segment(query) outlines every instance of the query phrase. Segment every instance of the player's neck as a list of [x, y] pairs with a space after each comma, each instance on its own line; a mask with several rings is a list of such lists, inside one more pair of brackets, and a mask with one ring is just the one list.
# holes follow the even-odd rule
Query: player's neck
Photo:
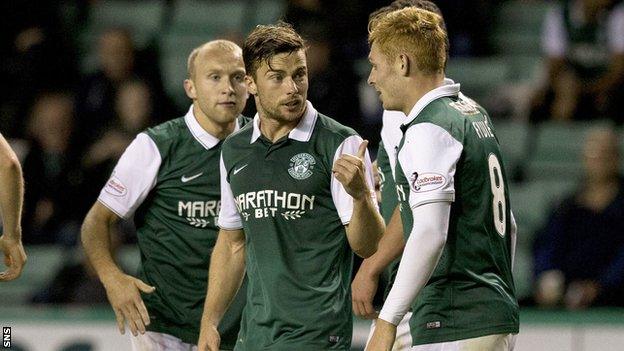
[[426, 75], [420, 74], [411, 77], [411, 85], [413, 89], [405, 89], [406, 99], [405, 98], [406, 103], [402, 109], [406, 116], [410, 113], [412, 109], [415, 105], [424, 95], [433, 90], [443, 85], [444, 85], [444, 74]]
[[277, 118], [273, 118], [262, 111], [258, 108], [258, 112], [260, 119], [259, 127], [262, 134], [263, 135], [272, 142], [274, 142], [282, 138], [290, 133], [300, 122], [302, 118], [304, 118], [306, 110], [302, 113], [300, 117], [294, 120], [290, 121], [285, 120]]
[[235, 118], [232, 122], [222, 124], [216, 122], [209, 118], [198, 108], [195, 105], [193, 108], [193, 113], [194, 117], [201, 127], [209, 134], [220, 140], [224, 139], [234, 131], [237, 122]]

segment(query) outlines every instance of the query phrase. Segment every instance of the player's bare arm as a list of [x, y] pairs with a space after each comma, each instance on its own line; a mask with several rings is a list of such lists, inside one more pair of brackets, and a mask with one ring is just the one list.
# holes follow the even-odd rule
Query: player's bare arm
[[381, 274], [391, 262], [400, 256], [405, 245], [399, 207], [397, 206], [378, 245], [378, 249], [376, 253], [363, 261], [352, 283], [352, 305], [354, 314], [359, 317], [367, 319], [373, 319], [377, 317], [377, 313], [373, 306], [373, 300], [378, 287], [379, 278]]
[[220, 229], [218, 237], [211, 258], [208, 281], [208, 290], [202, 318], [200, 334], [198, 345], [198, 351], [219, 351], [220, 339], [217, 327], [234, 298], [242, 283], [245, 272], [245, 235], [242, 229], [232, 230]]
[[106, 290], [108, 299], [114, 311], [120, 333], [125, 335], [125, 323], [127, 323], [133, 335], [144, 334], [150, 321], [147, 310], [139, 292], [148, 293], [154, 292], [155, 288], [132, 276], [125, 274], [114, 261], [111, 252], [110, 229], [119, 219], [117, 215], [98, 201], [96, 201], [84, 220], [81, 232], [81, 240], [87, 256], [97, 273]]
[[0, 207], [3, 231], [0, 235], [0, 249], [4, 254], [4, 263], [8, 268], [4, 271], [0, 272], [0, 282], [14, 280], [20, 276], [27, 258], [21, 240], [21, 215], [24, 189], [21, 167], [16, 155], [2, 135], [0, 133]]
[[382, 217], [377, 210], [374, 198], [371, 195], [371, 190], [366, 180], [366, 168], [364, 160], [368, 141], [363, 141], [360, 146], [356, 155], [344, 154], [339, 157], [335, 162], [333, 166], [333, 172], [335, 177], [344, 187], [347, 193], [353, 197], [353, 213], [349, 224], [346, 229], [348, 240], [351, 247], [358, 256], [365, 258], [369, 257], [376, 252], [378, 243], [382, 235], [385, 228]]

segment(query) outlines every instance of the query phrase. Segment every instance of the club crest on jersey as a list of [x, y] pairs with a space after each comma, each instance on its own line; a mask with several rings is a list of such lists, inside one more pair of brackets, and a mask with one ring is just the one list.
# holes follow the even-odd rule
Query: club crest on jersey
[[440, 174], [436, 173], [422, 173], [420, 176], [418, 172], [414, 172], [410, 178], [410, 182], [412, 190], [416, 192], [426, 192], [439, 189], [446, 183], [445, 177]]
[[299, 180], [303, 180], [309, 178], [313, 173], [314, 166], [316, 162], [313, 156], [307, 153], [299, 153], [292, 157], [290, 161], [288, 172], [292, 178]]

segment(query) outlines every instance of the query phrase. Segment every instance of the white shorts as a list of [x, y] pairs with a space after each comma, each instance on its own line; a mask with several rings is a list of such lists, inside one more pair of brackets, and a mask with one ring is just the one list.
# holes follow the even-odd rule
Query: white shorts
[[[392, 351], [409, 351], [412, 344], [412, 340], [409, 323], [412, 313], [408, 312], [403, 318], [400, 322], [397, 327], [397, 332], [395, 340]], [[373, 334], [375, 328], [376, 318], [372, 323], [366, 345], [367, 345], [371, 338]]]
[[168, 334], [147, 331], [144, 335], [139, 333], [136, 337], [130, 333], [131, 342], [133, 351], [197, 351], [197, 346], [191, 344], [185, 343], [180, 339]]
[[475, 338], [439, 343], [419, 345], [405, 350], [414, 351], [513, 351], [514, 349], [516, 336], [515, 334], [497, 334], [495, 335], [489, 335]]
[[[513, 351], [515, 346], [516, 334], [505, 334], [489, 335], [475, 338], [439, 343], [419, 345], [412, 347], [412, 338], [409, 323], [412, 313], [408, 312], [400, 322], [397, 328], [397, 332], [395, 342], [391, 351]], [[374, 320], [371, 325], [369, 336], [368, 335], [367, 346], [373, 334], [376, 320]]]

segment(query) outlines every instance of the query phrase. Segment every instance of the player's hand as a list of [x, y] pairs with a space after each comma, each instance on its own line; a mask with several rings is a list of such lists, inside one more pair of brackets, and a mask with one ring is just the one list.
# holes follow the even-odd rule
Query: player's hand
[[10, 281], [16, 279], [20, 276], [27, 259], [21, 240], [9, 238], [7, 235], [0, 235], [0, 249], [4, 255], [4, 263], [8, 268], [4, 271], [0, 273], [0, 281]]
[[336, 178], [344, 187], [347, 193], [356, 199], [361, 199], [366, 196], [370, 196], [370, 191], [366, 182], [364, 158], [368, 141], [364, 140], [360, 145], [357, 154], [358, 155], [342, 154], [335, 162], [332, 170]]
[[391, 351], [396, 337], [396, 326], [381, 319], [377, 319], [373, 335], [366, 348], [365, 351]]
[[377, 274], [368, 274], [360, 267], [351, 285], [352, 293], [352, 306], [354, 314], [358, 317], [366, 319], [372, 319], [377, 318], [378, 313], [375, 310], [373, 306], [373, 300], [378, 287], [379, 277]]
[[214, 325], [210, 324], [209, 325], [201, 328], [198, 344], [198, 351], [219, 351], [220, 343], [220, 337], [219, 333], [217, 329]]
[[125, 334], [125, 329], [124, 324], [127, 323], [133, 335], [136, 336], [140, 333], [144, 334], [146, 330], [146, 326], [150, 324], [150, 320], [149, 315], [139, 292], [150, 293], [155, 292], [155, 287], [147, 285], [142, 281], [129, 275], [119, 273], [103, 282], [106, 290], [108, 299], [114, 311], [116, 318], [118, 327], [121, 334]]

